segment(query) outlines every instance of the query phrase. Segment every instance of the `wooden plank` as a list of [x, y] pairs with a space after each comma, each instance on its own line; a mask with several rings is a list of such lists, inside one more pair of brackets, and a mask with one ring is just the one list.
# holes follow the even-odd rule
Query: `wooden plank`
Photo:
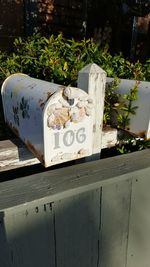
[[104, 103], [105, 89], [106, 79], [106, 75], [105, 71], [95, 64], [89, 64], [79, 71], [78, 76], [78, 87], [82, 89], [86, 92], [87, 92], [93, 101], [94, 105], [93, 123], [94, 124], [90, 126], [93, 127], [93, 152], [91, 157], [89, 158], [92, 160], [99, 159], [100, 157], [100, 153], [102, 145], [102, 135], [103, 119]]
[[97, 266], [99, 255], [99, 251], [98, 242], [99, 236], [100, 214], [100, 204], [101, 190], [97, 189], [92, 191], [81, 194], [62, 200], [58, 201], [55, 206], [55, 220], [56, 240], [57, 262], [57, 267], [75, 267], [80, 266], [93, 267]]
[[119, 181], [125, 180], [134, 177], [138, 178], [142, 174], [149, 176], [150, 168], [150, 150], [147, 149], [142, 151], [124, 155], [81, 164], [75, 165], [68, 167], [49, 171], [28, 176], [21, 178], [0, 183], [0, 210], [19, 205], [40, 199], [41, 203], [47, 199], [47, 202], [61, 199], [98, 188], [104, 185], [110, 184]]
[[[100, 261], [98, 266], [104, 267], [107, 266], [115, 267], [117, 266], [122, 267], [126, 267], [127, 246], [128, 242], [128, 235], [129, 223], [130, 209], [131, 189], [132, 185], [131, 178], [130, 180], [121, 181], [121, 182], [112, 184], [107, 186], [104, 186], [102, 190], [102, 201], [101, 220], [100, 243]], [[131, 266], [136, 266], [135, 264]]]
[[[0, 172], [1, 172], [22, 167], [29, 166], [40, 163], [38, 159], [34, 157], [31, 153], [22, 142], [18, 139], [13, 139], [15, 140], [8, 140], [0, 141]], [[103, 131], [102, 136], [102, 148], [111, 147], [111, 146], [115, 146], [117, 142], [117, 130], [115, 129], [108, 129]]]
[[[51, 203], [46, 203], [43, 205], [38, 205], [38, 200], [35, 206], [30, 205], [30, 207], [23, 206], [19, 208], [13, 208], [10, 210], [5, 211], [4, 223], [5, 227], [5, 236], [7, 239], [7, 246], [5, 246], [9, 252], [9, 255], [11, 255], [11, 260], [9, 263], [9, 267], [34, 267], [32, 266], [41, 267], [41, 266], [48, 267], [55, 267], [55, 245], [54, 238], [53, 215], [52, 207]], [[0, 245], [3, 243], [0, 237]], [[8, 261], [7, 256], [4, 260]], [[8, 265], [6, 265], [0, 265], [4, 267]]]
[[139, 267], [143, 266], [145, 267], [149, 267], [150, 265], [150, 195], [149, 191], [150, 187], [150, 172], [146, 174], [147, 173], [143, 172], [140, 177], [137, 177], [133, 179], [132, 195], [131, 203], [130, 220], [129, 235], [128, 252], [127, 263], [127, 267], [132, 267], [134, 266]]
[[39, 163], [39, 160], [32, 155], [32, 154], [19, 139], [16, 139], [12, 140], [8, 140], [0, 141], [0, 172], [4, 171], [21, 167], [28, 166]]
[[118, 143], [117, 133], [117, 129], [111, 128], [108, 127], [108, 128], [103, 129], [102, 134], [102, 142], [101, 147], [102, 149], [109, 148], [116, 146]]

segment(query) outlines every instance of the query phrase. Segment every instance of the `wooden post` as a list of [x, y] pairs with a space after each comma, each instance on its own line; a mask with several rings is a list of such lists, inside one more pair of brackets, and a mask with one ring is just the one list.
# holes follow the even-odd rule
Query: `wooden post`
[[90, 160], [95, 160], [100, 158], [100, 153], [102, 145], [102, 133], [103, 121], [104, 101], [105, 89], [106, 79], [106, 75], [105, 71], [95, 64], [89, 64], [80, 71], [79, 70], [78, 77], [78, 87], [82, 89], [89, 94], [89, 95], [94, 102], [94, 113], [93, 134], [93, 154], [90, 158]]

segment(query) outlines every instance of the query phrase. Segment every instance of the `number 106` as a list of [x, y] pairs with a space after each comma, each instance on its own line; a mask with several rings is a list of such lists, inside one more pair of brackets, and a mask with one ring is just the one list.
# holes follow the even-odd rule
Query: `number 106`
[[62, 143], [63, 141], [64, 146], [69, 147], [74, 144], [75, 141], [80, 144], [84, 143], [86, 139], [85, 128], [81, 128], [76, 132], [72, 130], [69, 130], [65, 132], [63, 136], [61, 136], [61, 132], [58, 132], [54, 133], [54, 145], [55, 143], [54, 149], [57, 149], [61, 147], [60, 143]]

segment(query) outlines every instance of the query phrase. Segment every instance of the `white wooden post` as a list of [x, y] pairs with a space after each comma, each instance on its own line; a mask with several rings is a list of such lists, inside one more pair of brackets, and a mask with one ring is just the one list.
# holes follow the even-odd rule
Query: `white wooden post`
[[78, 88], [80, 88], [87, 92], [94, 102], [94, 113], [93, 134], [93, 154], [91, 158], [89, 159], [94, 160], [99, 159], [102, 145], [102, 135], [103, 119], [104, 103], [105, 89], [106, 79], [106, 75], [105, 71], [95, 64], [89, 64], [80, 71], [79, 70], [78, 77]]

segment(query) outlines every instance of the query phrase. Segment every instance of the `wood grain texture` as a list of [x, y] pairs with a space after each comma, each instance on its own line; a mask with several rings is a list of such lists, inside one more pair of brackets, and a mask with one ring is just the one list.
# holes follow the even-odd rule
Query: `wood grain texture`
[[143, 151], [131, 153], [131, 154], [104, 159], [98, 161], [90, 162], [50, 171], [16, 179], [12, 181], [8, 181], [0, 183], [0, 209], [6, 209], [6, 208], [41, 199], [41, 202], [47, 198], [49, 202], [52, 201], [61, 199], [75, 195], [78, 193], [89, 191], [111, 183], [128, 179], [132, 177], [138, 177], [142, 174], [149, 176], [150, 166], [150, 150], [143, 150]]
[[56, 240], [57, 262], [57, 267], [75, 267], [77, 266], [96, 267], [98, 262], [99, 254], [98, 240], [99, 236], [100, 212], [100, 200], [101, 190], [97, 189], [92, 191], [81, 194], [65, 199], [61, 200], [54, 204], [55, 210], [55, 222]]
[[[5, 223], [5, 235], [7, 239], [7, 249], [11, 257], [9, 267], [42, 267], [40, 266], [49, 267], [55, 267], [55, 245], [54, 238], [53, 215], [52, 208], [50, 203], [45, 203], [45, 205], [39, 205], [36, 203], [38, 205], [27, 207], [23, 205], [20, 209], [14, 208], [11, 210], [5, 212], [4, 225]], [[7, 258], [4, 259], [8, 262]], [[1, 245], [1, 238], [0, 243]]]
[[32, 154], [19, 139], [15, 139], [13, 140], [8, 140], [0, 141], [0, 172], [21, 167], [28, 166], [39, 163], [39, 160], [32, 155]]
[[9, 181], [0, 183], [0, 247], [4, 253], [0, 260], [4, 267], [49, 267], [77, 267], [131, 267], [135, 266], [140, 267], [149, 267], [149, 245], [150, 247], [149, 228], [150, 223], [149, 216], [149, 205], [150, 201], [149, 192], [150, 160], [150, 150], [143, 151], [116, 157], [82, 164], [46, 172]]
[[101, 220], [100, 243], [100, 258], [99, 267], [109, 267], [107, 266], [114, 267], [118, 266], [121, 267], [126, 267], [127, 248], [128, 242], [129, 219], [130, 213], [130, 203], [131, 195], [132, 183], [131, 179], [108, 185], [103, 187], [102, 192], [102, 199], [101, 206], [102, 204], [101, 216]]
[[150, 171], [147, 176], [144, 173], [139, 177], [134, 178], [133, 181], [132, 189], [131, 210], [130, 215], [129, 236], [127, 264], [127, 267], [132, 267], [134, 266], [139, 267], [143, 266], [144, 267], [149, 267], [150, 265], [150, 191], [149, 193], [150, 187]]
[[92, 160], [99, 159], [100, 157], [100, 153], [102, 145], [102, 134], [103, 120], [104, 102], [105, 90], [106, 78], [106, 74], [104, 70], [100, 68], [97, 64], [93, 63], [89, 64], [79, 71], [78, 76], [78, 87], [82, 89], [86, 92], [88, 93], [88, 94], [94, 102], [94, 104], [93, 125], [90, 127], [93, 127], [93, 155], [89, 158]]

